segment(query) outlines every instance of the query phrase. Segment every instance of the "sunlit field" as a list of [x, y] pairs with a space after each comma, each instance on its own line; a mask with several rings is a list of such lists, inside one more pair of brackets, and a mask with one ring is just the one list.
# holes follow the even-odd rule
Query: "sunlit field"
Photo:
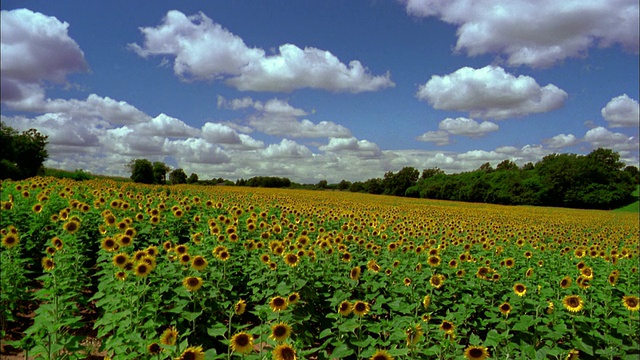
[[500, 206], [432, 201], [341, 192], [193, 186], [149, 186], [100, 180], [80, 182], [50, 178], [33, 178], [23, 182], [2, 182], [1, 304], [3, 341], [29, 358], [84, 359], [93, 354], [116, 359], [377, 359], [501, 359], [568, 358], [637, 359], [639, 353], [638, 213]]

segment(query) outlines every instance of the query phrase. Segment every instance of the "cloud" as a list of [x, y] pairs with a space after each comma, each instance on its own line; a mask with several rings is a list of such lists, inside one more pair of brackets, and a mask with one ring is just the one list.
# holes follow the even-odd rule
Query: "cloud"
[[430, 142], [434, 143], [439, 146], [449, 145], [450, 142], [449, 137], [449, 133], [445, 131], [440, 130], [438, 131], [429, 131], [417, 137], [416, 140], [426, 142]]
[[88, 71], [88, 65], [85, 60], [84, 54], [77, 43], [68, 34], [69, 23], [60, 21], [56, 18], [26, 9], [8, 10], [1, 11], [2, 30], [1, 35], [1, 51], [2, 55], [1, 70], [1, 101], [9, 103], [30, 102], [44, 97], [43, 82], [48, 81], [65, 84], [67, 75], [71, 73]]
[[603, 127], [596, 127], [596, 128], [588, 130], [583, 140], [591, 144], [595, 148], [599, 148], [599, 147], [611, 149], [615, 151], [637, 151], [639, 146], [638, 137], [630, 137], [621, 133], [615, 133]]
[[12, 103], [11, 107], [16, 110], [31, 112], [50, 113], [62, 113], [67, 114], [75, 118], [83, 118], [87, 120], [100, 121], [106, 126], [130, 124], [138, 124], [152, 121], [152, 117], [146, 114], [127, 102], [114, 100], [108, 97], [102, 97], [95, 94], [90, 94], [86, 100], [81, 100], [73, 99], [67, 100], [63, 99], [45, 100], [41, 98], [28, 102]]
[[477, 1], [457, 0], [404, 0], [407, 12], [412, 15], [420, 17], [436, 17], [448, 23], [458, 26], [455, 50], [473, 56], [490, 53], [505, 54], [509, 65], [527, 65], [533, 67], [548, 67], [568, 58], [583, 57], [592, 46], [607, 47], [619, 44], [629, 51], [638, 53], [639, 44], [639, 6], [637, 0], [572, 1], [566, 2], [551, 0], [530, 1], [524, 0], [481, 0]]
[[560, 134], [548, 139], [543, 141], [549, 148], [554, 149], [559, 149], [576, 145], [581, 141], [572, 134]]
[[180, 120], [169, 116], [163, 113], [162, 113], [148, 122], [140, 124], [135, 127], [139, 135], [148, 136], [160, 136], [182, 138], [199, 135], [199, 130], [192, 127]]
[[501, 119], [520, 117], [534, 113], [548, 112], [560, 108], [568, 96], [566, 92], [551, 84], [542, 87], [531, 77], [522, 75], [517, 77], [506, 72], [503, 68], [496, 66], [487, 66], [480, 69], [464, 67], [450, 74], [442, 76], [433, 75], [427, 83], [420, 86], [416, 96], [421, 100], [425, 100], [436, 109], [445, 110], [464, 111], [469, 112], [471, 117]]
[[317, 138], [326, 137], [347, 138], [352, 136], [350, 131], [345, 127], [330, 121], [322, 121], [315, 123], [307, 119], [298, 120], [298, 118], [308, 115], [305, 110], [291, 106], [287, 101], [275, 98], [263, 102], [254, 100], [248, 96], [241, 99], [228, 99], [218, 96], [218, 107], [235, 110], [252, 108], [255, 112], [248, 117], [248, 123], [251, 128], [263, 133], [270, 135], [282, 136], [300, 138]]
[[224, 124], [207, 122], [202, 128], [202, 138], [209, 142], [209, 143], [221, 145], [226, 148], [243, 149], [247, 150], [250, 149], [258, 149], [264, 147], [264, 142], [256, 140], [245, 134], [238, 134], [234, 129], [229, 126]]
[[189, 139], [175, 140], [171, 141], [165, 140], [163, 148], [167, 153], [171, 154], [176, 158], [180, 160], [179, 164], [188, 164], [192, 163], [199, 164], [221, 164], [231, 161], [229, 154], [219, 147], [212, 144], [201, 138], [187, 138]]
[[343, 154], [350, 154], [362, 158], [375, 158], [380, 157], [382, 153], [376, 144], [367, 140], [358, 140], [354, 137], [346, 138], [335, 138], [331, 137], [328, 144], [320, 146], [318, 149], [322, 151]]
[[266, 148], [260, 151], [260, 154], [266, 158], [273, 159], [284, 159], [305, 158], [309, 157], [313, 155], [310, 149], [303, 145], [301, 145], [292, 140], [286, 139], [286, 138], [281, 140], [281, 142], [276, 144], [271, 144]]
[[143, 57], [154, 55], [169, 55], [175, 57], [173, 68], [176, 75], [185, 80], [224, 80], [226, 84], [243, 91], [261, 91], [288, 92], [298, 89], [309, 88], [340, 92], [357, 93], [367, 91], [375, 91], [388, 87], [394, 86], [389, 74], [374, 76], [356, 59], [346, 65], [330, 52], [311, 47], [300, 48], [292, 44], [280, 45], [277, 54], [268, 56], [263, 49], [248, 47], [241, 38], [210, 19], [202, 12], [188, 17], [179, 11], [173, 10], [168, 12], [160, 25], [156, 27], [145, 27], [140, 29], [144, 37], [143, 45], [130, 44], [130, 48]]
[[640, 119], [640, 108], [638, 101], [631, 99], [628, 95], [625, 94], [611, 99], [601, 111], [602, 115], [612, 128], [621, 127], [638, 127]]
[[485, 135], [489, 132], [494, 132], [499, 129], [498, 125], [492, 122], [486, 121], [479, 123], [475, 120], [461, 117], [456, 118], [448, 118], [441, 121], [439, 125], [439, 129], [453, 135], [461, 135], [471, 137], [481, 137]]

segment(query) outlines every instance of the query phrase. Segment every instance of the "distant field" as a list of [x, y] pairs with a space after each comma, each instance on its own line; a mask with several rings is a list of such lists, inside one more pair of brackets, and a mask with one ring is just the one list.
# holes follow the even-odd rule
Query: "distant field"
[[50, 177], [2, 183], [1, 310], [3, 343], [12, 355], [80, 359], [92, 355], [117, 359], [201, 359], [228, 359], [239, 353], [247, 359], [348, 359], [445, 359], [564, 358], [573, 351], [586, 358], [614, 358], [638, 355], [638, 223], [636, 214], [621, 212], [462, 203], [339, 192], [232, 187], [174, 186], [151, 186], [100, 179], [78, 182]]

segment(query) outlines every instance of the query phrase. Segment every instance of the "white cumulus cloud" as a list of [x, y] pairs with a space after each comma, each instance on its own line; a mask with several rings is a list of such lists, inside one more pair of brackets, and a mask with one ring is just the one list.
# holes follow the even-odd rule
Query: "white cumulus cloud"
[[573, 146], [579, 143], [581, 141], [572, 134], [560, 134], [548, 139], [544, 140], [544, 142], [549, 148], [554, 149], [559, 149]]
[[611, 128], [622, 127], [638, 127], [640, 120], [640, 107], [638, 101], [631, 99], [628, 95], [624, 94], [610, 100], [607, 104], [600, 112]]
[[498, 125], [492, 122], [486, 121], [479, 123], [472, 119], [461, 117], [456, 118], [448, 118], [441, 121], [439, 125], [439, 129], [453, 135], [461, 135], [471, 137], [481, 137], [490, 132], [494, 132], [499, 129]]
[[639, 44], [639, 5], [637, 0], [607, 0], [593, 1], [571, 0], [566, 1], [546, 0], [529, 1], [525, 0], [404, 0], [408, 14], [421, 17], [436, 17], [448, 23], [458, 26], [455, 50], [472, 56], [490, 53], [504, 54], [509, 65], [527, 65], [533, 67], [545, 67], [553, 65], [567, 58], [584, 56], [592, 46], [607, 47], [620, 44], [630, 52], [638, 52]]
[[447, 145], [450, 143], [449, 134], [445, 131], [440, 130], [438, 131], [428, 131], [421, 135], [416, 138], [416, 140], [426, 142], [431, 142], [439, 146]]
[[68, 34], [69, 24], [61, 21], [56, 18], [26, 9], [8, 10], [1, 11], [2, 30], [0, 35], [2, 59], [1, 64], [1, 102], [15, 103], [35, 101], [44, 97], [43, 81], [48, 81], [65, 84], [68, 73], [83, 72], [88, 70], [88, 65], [85, 60], [84, 54], [77, 43]]
[[568, 96], [566, 92], [551, 84], [541, 87], [533, 78], [523, 75], [516, 77], [498, 66], [487, 66], [480, 69], [464, 67], [450, 74], [442, 76], [433, 75], [427, 83], [420, 86], [416, 96], [421, 100], [425, 100], [436, 109], [469, 112], [471, 117], [501, 119], [520, 117], [534, 113], [548, 112], [560, 108]]
[[376, 91], [387, 87], [394, 86], [389, 73], [382, 75], [373, 75], [357, 60], [353, 60], [346, 65], [330, 52], [312, 47], [300, 48], [292, 43], [279, 46], [277, 54], [269, 55], [262, 49], [248, 47], [241, 38], [213, 21], [201, 12], [195, 15], [187, 16], [176, 9], [168, 12], [159, 26], [140, 28], [144, 38], [143, 45], [130, 44], [131, 48], [140, 56], [145, 57], [152, 55], [167, 55], [175, 57], [173, 67], [175, 74], [184, 79], [205, 80], [223, 79], [229, 85], [243, 91], [262, 91], [289, 92], [297, 89], [310, 88], [341, 92], [353, 92]]
[[628, 136], [622, 133], [615, 133], [603, 127], [597, 127], [587, 131], [583, 140], [589, 143], [594, 147], [599, 148], [597, 147], [608, 148], [617, 151], [637, 151], [639, 146], [638, 138]]

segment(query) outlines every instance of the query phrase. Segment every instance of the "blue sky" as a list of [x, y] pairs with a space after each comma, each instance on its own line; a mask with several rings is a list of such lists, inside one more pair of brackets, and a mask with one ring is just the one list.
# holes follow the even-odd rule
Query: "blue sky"
[[44, 165], [71, 170], [82, 169], [95, 173], [129, 176], [125, 164], [135, 158], [145, 158], [198, 174], [201, 179], [224, 177], [232, 180], [264, 175], [282, 176], [305, 183], [366, 180], [409, 165], [421, 170], [437, 166], [449, 173], [473, 170], [488, 161], [494, 166], [506, 158], [521, 164], [538, 161], [548, 153], [586, 153], [601, 146], [617, 150], [626, 163], [638, 166], [638, 1], [521, 1], [512, 0], [380, 1], [118, 1], [100, 2], [2, 1], [2, 122], [21, 130], [34, 127], [49, 137], [49, 159]]

